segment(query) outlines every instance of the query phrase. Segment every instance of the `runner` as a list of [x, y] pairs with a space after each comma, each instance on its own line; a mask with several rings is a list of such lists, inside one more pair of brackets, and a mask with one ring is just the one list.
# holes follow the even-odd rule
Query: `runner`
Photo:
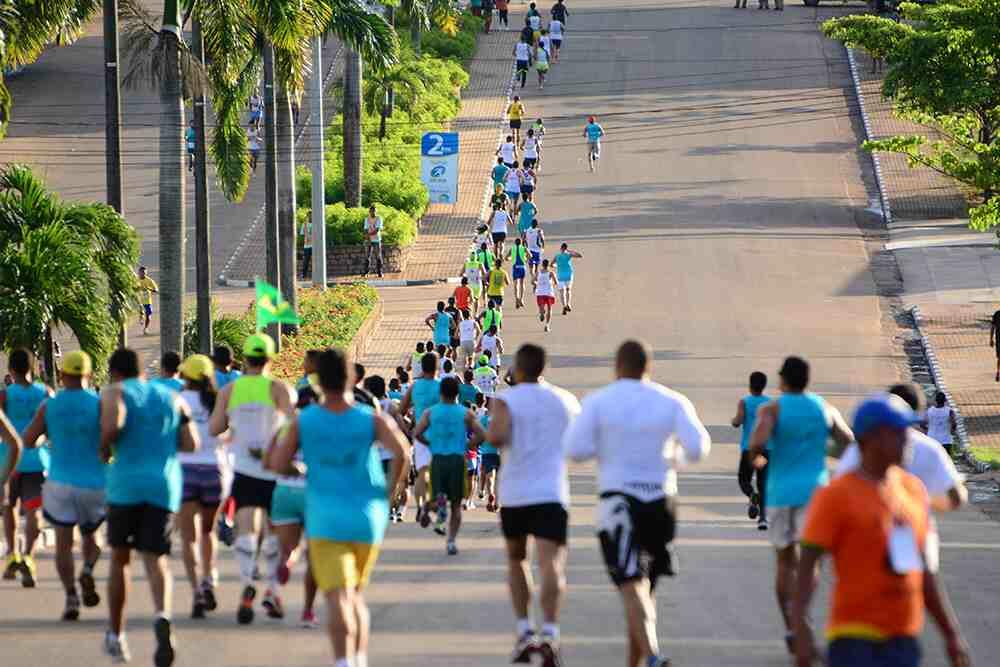
[[521, 182], [521, 190], [522, 196], [525, 201], [532, 201], [534, 192], [537, 184], [537, 178], [533, 168], [525, 167], [519, 170], [519, 175]]
[[128, 349], [118, 349], [109, 360], [110, 385], [103, 388], [100, 397], [100, 457], [109, 464], [107, 472], [107, 540], [112, 549], [108, 586], [109, 626], [104, 639], [104, 649], [114, 663], [129, 662], [130, 653], [125, 636], [124, 612], [130, 583], [132, 550], [138, 551], [145, 567], [155, 610], [154, 633], [157, 645], [153, 656], [156, 667], [169, 667], [174, 661], [175, 651], [171, 619], [173, 577], [168, 560], [174, 516], [180, 508], [183, 483], [178, 451], [192, 452], [199, 447], [199, 439], [188, 409], [180, 397], [165, 388], [142, 380], [138, 353]]
[[[306, 532], [309, 537], [309, 554], [317, 584], [327, 600], [330, 636], [336, 667], [367, 666], [370, 631], [370, 615], [363, 593], [375, 564], [388, 522], [390, 502], [405, 479], [407, 464], [405, 441], [394, 421], [352, 401], [351, 365], [342, 350], [328, 349], [319, 357], [318, 370], [322, 391], [322, 402], [307, 407], [296, 417], [270, 458], [275, 468], [286, 469], [300, 450], [307, 470], [306, 497]], [[393, 453], [390, 480], [384, 476], [374, 444], [376, 440]], [[337, 433], [341, 436], [331, 440], [330, 433]]]
[[[2, 464], [0, 468], [0, 495], [0, 503], [3, 503], [7, 494], [8, 482], [20, 458], [22, 449], [21, 440], [15, 429], [9, 421], [1, 408], [0, 411], [0, 460]], [[5, 570], [4, 579], [16, 577], [17, 570], [13, 569], [11, 577], [7, 577]]]
[[450, 334], [448, 354], [450, 358], [455, 359], [460, 342], [459, 338], [458, 323], [461, 318], [461, 312], [457, 305], [455, 296], [448, 296], [445, 311], [452, 319]]
[[504, 245], [508, 232], [508, 227], [511, 217], [506, 210], [501, 209], [492, 211], [488, 222], [490, 226], [492, 240], [494, 247], [495, 255], [498, 259], [503, 256]]
[[[463, 502], [466, 484], [464, 455], [467, 449], [474, 447], [483, 441], [485, 434], [478, 420], [472, 411], [457, 404], [458, 382], [453, 377], [440, 381], [440, 401], [428, 409], [416, 424], [413, 434], [414, 439], [428, 445], [432, 453], [431, 474], [431, 485], [435, 493], [438, 513], [436, 532], [441, 532], [450, 507], [446, 541], [446, 551], [449, 556], [458, 554], [456, 539], [461, 526]], [[425, 514], [431, 510], [428, 503]]]
[[551, 9], [550, 13], [553, 20], [560, 21], [564, 26], [567, 22], [569, 13], [564, 3], [564, 0], [556, 0], [556, 2]]
[[499, 336], [496, 326], [489, 326], [480, 337], [477, 346], [477, 351], [481, 353], [488, 353], [488, 363], [499, 376], [501, 369], [501, 355], [504, 350], [503, 340]]
[[[496, 476], [500, 466], [500, 458], [498, 450], [491, 443], [484, 441], [479, 448], [481, 459], [479, 497], [487, 500], [486, 510], [490, 512], [497, 512], [499, 508], [496, 493]], [[484, 430], [488, 430], [489, 424], [489, 412], [486, 406], [486, 398], [484, 394], [477, 392], [474, 405], [477, 415]]]
[[529, 255], [529, 267], [531, 271], [532, 280], [536, 281], [538, 277], [538, 268], [541, 263], [541, 257], [545, 243], [544, 234], [536, 218], [531, 220], [530, 226], [524, 235], [525, 242]]
[[[758, 530], [767, 530], [766, 503], [767, 466], [756, 468], [748, 451], [748, 444], [755, 425], [758, 408], [772, 400], [763, 393], [767, 383], [767, 377], [763, 372], [755, 371], [749, 377], [749, 394], [739, 400], [736, 415], [731, 422], [734, 428], [742, 427], [740, 445], [740, 458], [738, 466], [738, 485], [749, 500], [748, 515], [751, 520], [758, 519]], [[770, 454], [766, 449], [762, 454], [766, 460]], [[756, 474], [756, 491], [752, 482]]]
[[478, 324], [472, 316], [468, 309], [463, 309], [462, 313], [462, 317], [459, 323], [459, 336], [461, 353], [463, 360], [463, 365], [465, 369], [471, 369], [477, 341], [482, 332]]
[[490, 398], [495, 395], [498, 382], [498, 373], [490, 364], [490, 359], [489, 355], [485, 354], [479, 357], [476, 368], [473, 374], [474, 378], [473, 381], [478, 389], [485, 397]]
[[[495, 268], [490, 271], [488, 278], [487, 297], [498, 309], [502, 309], [505, 289], [510, 283], [510, 277], [503, 268], [503, 262], [502, 255], [497, 255]], [[515, 239], [518, 244], [520, 239]]]
[[496, 153], [509, 170], [517, 168], [517, 145], [515, 142], [514, 135], [508, 135], [505, 141], [499, 145]]
[[[511, 662], [529, 663], [534, 652], [542, 653], [544, 667], [562, 665], [559, 655], [559, 612], [566, 585], [564, 576], [568, 525], [569, 485], [562, 445], [564, 433], [580, 410], [580, 404], [572, 394], [543, 380], [546, 357], [544, 348], [527, 343], [516, 352], [513, 370], [517, 384], [492, 400], [487, 440], [504, 453], [499, 483], [503, 506], [500, 512], [501, 526], [506, 543], [510, 594], [516, 621], [517, 638]], [[531, 595], [531, 568], [528, 556], [528, 537], [533, 537], [542, 581], [540, 600], [543, 613], [542, 638], [538, 640], [530, 617]], [[496, 506], [495, 497], [491, 496], [491, 505]]]
[[528, 129], [526, 136], [520, 145], [522, 151], [524, 168], [533, 168], [537, 166], [540, 158], [541, 149], [539, 137], [536, 134], [534, 127]]
[[946, 395], [938, 390], [935, 395], [935, 405], [928, 408], [926, 412], [927, 435], [941, 444], [950, 458], [952, 451], [952, 432], [957, 429], [957, 422], [954, 410], [948, 405]]
[[[795, 650], [790, 606], [795, 595], [795, 575], [799, 560], [798, 546], [806, 507], [817, 488], [825, 486], [829, 478], [825, 463], [828, 439], [832, 437], [842, 451], [853, 439], [853, 435], [838, 411], [818, 396], [806, 391], [810, 377], [809, 364], [801, 358], [792, 356], [785, 359], [780, 371], [782, 396], [758, 408], [756, 423], [748, 445], [749, 454], [756, 467], [768, 466], [766, 494], [770, 515], [769, 538], [775, 550], [776, 564], [776, 596], [786, 629], [785, 641], [790, 654]], [[766, 447], [770, 450], [769, 459], [762, 457]]]
[[450, 346], [452, 330], [456, 328], [456, 324], [451, 315], [445, 312], [445, 302], [439, 300], [436, 305], [436, 311], [432, 313], [425, 318], [425, 323], [433, 332], [433, 345], [438, 346], [442, 345]]
[[250, 114], [250, 124], [258, 128], [259, 128], [262, 122], [264, 107], [263, 99], [259, 93], [259, 91], [255, 91], [251, 97], [249, 102]]
[[188, 170], [189, 172], [193, 171], [195, 157], [196, 139], [197, 135], [194, 126], [195, 124], [192, 118], [185, 133], [185, 140], [188, 157]]
[[459, 386], [459, 404], [463, 405], [473, 410], [476, 406], [476, 402], [482, 394], [478, 388], [474, 385], [474, 374], [470, 364], [463, 373], [462, 381]]
[[479, 247], [477, 254], [477, 259], [480, 263], [482, 267], [481, 275], [482, 281], [482, 287], [484, 291], [488, 284], [488, 276], [495, 263], [495, 255], [490, 251], [487, 243], [482, 243]]
[[573, 259], [583, 259], [583, 254], [573, 250], [568, 250], [568, 243], [562, 243], [560, 247], [560, 252], [555, 256], [554, 261], [556, 270], [557, 286], [559, 291], [560, 301], [563, 307], [562, 314], [565, 315], [572, 311], [572, 289], [574, 274]]
[[470, 289], [472, 300], [472, 311], [475, 315], [479, 312], [484, 270], [477, 251], [472, 250], [464, 265], [462, 276], [465, 284]]
[[[479, 487], [479, 474], [481, 461], [478, 447], [466, 449], [465, 456], [467, 471], [467, 477], [462, 505], [464, 511], [469, 511], [475, 509], [474, 495]], [[459, 399], [458, 404], [469, 410], [469, 406], [464, 406]]]
[[562, 21], [554, 18], [548, 23], [548, 31], [551, 37], [552, 51], [552, 58], [553, 62], [559, 62], [559, 55], [564, 37], [564, 25]]
[[479, 321], [482, 331], [494, 326], [498, 331], [503, 329], [502, 318], [502, 312], [491, 298], [487, 303], [487, 308], [480, 314]]
[[42, 489], [45, 519], [56, 529], [56, 569], [64, 588], [66, 597], [62, 620], [70, 621], [79, 619], [81, 602], [74, 579], [75, 567], [73, 555], [74, 529], [79, 527], [83, 565], [79, 580], [84, 606], [93, 607], [99, 605], [100, 597], [96, 590], [93, 571], [101, 553], [94, 536], [106, 516], [105, 482], [106, 468], [99, 455], [100, 439], [99, 397], [88, 385], [93, 370], [91, 358], [85, 352], [75, 351], [66, 355], [61, 364], [63, 388], [41, 405], [24, 434], [23, 447], [34, 448], [40, 438], [47, 437], [50, 456], [49, 474]]
[[[36, 586], [37, 569], [34, 559], [35, 548], [41, 529], [43, 489], [50, 460], [48, 446], [30, 448], [25, 445], [21, 450], [20, 458], [9, 480], [9, 492], [3, 515], [7, 552], [4, 579], [13, 579], [20, 573], [22, 587], [31, 588]], [[50, 389], [34, 379], [35, 357], [26, 349], [16, 349], [9, 354], [8, 365], [13, 378], [13, 383], [0, 391], [0, 410], [6, 414], [19, 436], [23, 436], [39, 408], [52, 394]], [[15, 513], [17, 507], [25, 521], [25, 527], [23, 551], [19, 553], [16, 547], [17, 517]]]
[[[392, 418], [402, 434], [408, 429], [405, 420], [399, 410], [397, 401], [387, 395], [385, 380], [380, 374], [365, 379], [364, 388], [378, 401], [380, 408], [380, 414], [384, 414]], [[404, 513], [408, 504], [409, 492], [409, 485], [403, 484], [399, 493], [392, 498], [390, 509], [390, 521], [400, 523], [404, 522]], [[390, 450], [377, 443], [383, 472], [387, 475], [391, 474], [392, 461], [394, 456]], [[406, 456], [408, 463], [412, 458], [411, 448], [406, 444]]]
[[512, 216], [516, 210], [522, 187], [519, 167], [519, 163], [515, 160], [512, 164], [506, 176], [505, 185], [505, 190], [508, 200], [509, 211]]
[[227, 440], [233, 456], [235, 473], [231, 492], [236, 508], [236, 537], [235, 546], [242, 587], [241, 598], [237, 613], [237, 623], [250, 624], [254, 617], [253, 603], [257, 593], [253, 583], [258, 547], [265, 559], [268, 587], [262, 603], [272, 617], [280, 610], [274, 594], [280, 562], [280, 547], [277, 537], [268, 532], [265, 520], [271, 508], [276, 476], [264, 469], [262, 460], [269, 444], [285, 420], [292, 416], [295, 402], [294, 391], [283, 382], [270, 378], [271, 363], [275, 353], [275, 344], [269, 335], [259, 333], [248, 337], [244, 344], [245, 374], [225, 387], [219, 394], [210, 420], [209, 433], [217, 438], [229, 431]]
[[453, 295], [449, 300], [454, 302], [454, 307], [460, 312], [472, 308], [473, 301], [472, 298], [472, 292], [469, 286], [469, 279], [463, 276], [460, 281], [460, 285], [454, 290]]
[[[490, 204], [492, 211], [509, 209], [509, 200], [507, 195], [504, 191], [504, 185], [503, 181], [500, 183], [495, 183], [493, 195], [491, 195]], [[505, 181], [507, 169], [505, 165], [497, 165], [504, 168], [504, 174], [503, 178]]]
[[258, 163], [261, 150], [261, 141], [259, 128], [252, 125], [247, 128], [247, 135], [248, 149], [250, 157], [250, 168], [255, 174]]
[[[418, 423], [426, 410], [437, 403], [440, 397], [440, 381], [436, 378], [438, 366], [438, 358], [435, 352], [424, 356], [421, 363], [423, 376], [415, 380], [402, 399], [399, 406], [400, 413], [407, 416], [412, 406], [412, 423]], [[424, 529], [429, 525], [430, 517], [425, 510], [430, 501], [427, 495], [429, 481], [429, 470], [431, 463], [431, 450], [422, 442], [413, 438], [413, 464], [417, 471], [414, 487], [417, 510], [415, 519]]]
[[598, 509], [600, 542], [611, 579], [619, 589], [625, 610], [628, 630], [628, 666], [667, 667], [671, 661], [660, 656], [656, 627], [656, 613], [653, 595], [658, 575], [675, 576], [676, 566], [670, 545], [676, 533], [677, 479], [675, 461], [682, 460], [693, 463], [706, 457], [712, 441], [687, 397], [651, 380], [652, 350], [644, 343], [627, 339], [616, 353], [616, 382], [585, 398], [580, 416], [565, 435], [564, 442], [569, 457], [576, 461], [597, 458], [600, 501]]
[[180, 393], [186, 385], [180, 376], [181, 356], [175, 351], [167, 351], [161, 356], [160, 372], [160, 376], [153, 379], [152, 382], [163, 385], [170, 390], [176, 393]]
[[513, 263], [512, 272], [516, 309], [521, 308], [524, 304], [523, 300], [524, 294], [524, 282], [527, 271], [528, 255], [521, 238], [516, 238], [513, 246], [508, 252], [507, 259]]
[[152, 295], [158, 292], [158, 285], [148, 274], [146, 266], [140, 266], [138, 272], [138, 287], [141, 291], [143, 311], [143, 335], [147, 335], [153, 311], [152, 302]]
[[600, 158], [601, 148], [601, 138], [605, 136], [605, 132], [601, 126], [597, 123], [594, 116], [589, 116], [587, 124], [584, 129], [583, 134], [587, 140], [587, 158], [590, 171], [593, 172], [596, 168], [597, 163]]
[[539, 311], [539, 320], [544, 323], [544, 330], [546, 333], [550, 331], [552, 312], [552, 308], [555, 303], [555, 290], [558, 282], [554, 272], [550, 268], [549, 259], [544, 259], [541, 264], [541, 269], [538, 273], [535, 283], [535, 291], [536, 301]]
[[498, 156], [496, 166], [495, 164], [491, 171], [491, 178], [495, 188], [497, 186], [503, 187], [509, 167], [507, 167], [502, 156]]
[[809, 507], [802, 539], [802, 557], [797, 569], [797, 589], [791, 614], [795, 635], [796, 665], [803, 667], [814, 664], [815, 646], [808, 615], [819, 563], [827, 552], [832, 556], [836, 573], [827, 635], [830, 641], [826, 664], [832, 667], [861, 667], [880, 665], [914, 667], [920, 663], [919, 637], [924, 621], [924, 608], [930, 613], [944, 637], [950, 665], [963, 667], [971, 664], [970, 652], [954, 613], [938, 582], [938, 539], [928, 512], [929, 498], [919, 479], [900, 469], [910, 428], [919, 418], [899, 397], [879, 393], [860, 403], [852, 424], [860, 452], [860, 467], [815, 492]]
[[[545, 77], [549, 69], [550, 54], [547, 48], [540, 43], [535, 50], [535, 66], [538, 78], [538, 89], [544, 88]], [[540, 36], [536, 39], [536, 43], [541, 41], [541, 33], [537, 30], [535, 34]]]
[[[514, 95], [512, 101], [507, 107], [506, 114], [509, 120], [509, 126], [513, 136], [508, 138], [508, 142], [513, 142], [515, 149], [521, 138], [520, 131], [525, 113], [525, 108], [518, 95]], [[515, 53], [517, 61], [520, 68], [521, 54], [516, 46]], [[504, 160], [508, 167], [516, 158], [516, 154], [513, 159], [508, 159], [505, 152]]]
[[[532, 55], [532, 51], [531, 32], [530, 27], [526, 25], [522, 32], [519, 40], [515, 45], [513, 51], [515, 59], [516, 72], [515, 78], [520, 81], [520, 86], [523, 90], [526, 84], [527, 75]], [[518, 129], [520, 126], [520, 118], [517, 122]], [[512, 130], [514, 120], [511, 118]]]
[[240, 376], [241, 372], [233, 367], [233, 352], [230, 346], [226, 344], [221, 344], [214, 347], [212, 359], [215, 367], [215, 378], [217, 389], [220, 390], [228, 384]]
[[[223, 456], [217, 439], [209, 433], [209, 420], [217, 399], [213, 362], [205, 355], [191, 355], [180, 368], [186, 383], [180, 396], [190, 413], [198, 432], [201, 445], [197, 452], [179, 454], [183, 479], [182, 502], [179, 515], [184, 566], [192, 589], [192, 619], [204, 618], [207, 611], [213, 611], [218, 607], [215, 592], [218, 582], [218, 573], [216, 567], [217, 542], [214, 528], [221, 501]], [[200, 555], [201, 579], [197, 576]]]
[[528, 230], [532, 228], [532, 223], [536, 220], [538, 213], [538, 207], [529, 199], [525, 199], [518, 208], [518, 234], [522, 239], [526, 237]]
[[537, 46], [540, 38], [541, 22], [541, 17], [534, 2], [529, 4], [529, 8], [526, 14], [526, 23], [532, 32], [532, 45]]
[[424, 342], [418, 342], [415, 347], [415, 351], [410, 356], [407, 361], [406, 370], [415, 373], [416, 376], [419, 377], [421, 365], [421, 361], [425, 353], [425, 346]]

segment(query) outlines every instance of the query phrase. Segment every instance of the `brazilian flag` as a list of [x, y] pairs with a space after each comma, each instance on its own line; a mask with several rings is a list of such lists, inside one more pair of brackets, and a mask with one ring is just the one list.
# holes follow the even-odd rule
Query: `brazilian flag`
[[288, 302], [284, 301], [278, 289], [264, 281], [256, 278], [256, 328], [258, 332], [262, 331], [270, 324], [276, 322], [286, 324], [298, 325], [300, 320]]

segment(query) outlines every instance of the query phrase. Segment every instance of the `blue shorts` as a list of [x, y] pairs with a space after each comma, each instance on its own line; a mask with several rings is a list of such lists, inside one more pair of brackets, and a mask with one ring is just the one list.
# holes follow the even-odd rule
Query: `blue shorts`
[[151, 304], [145, 304], [143, 305], [143, 309], [144, 313], [148, 316], [151, 316], [153, 312], [153, 309]]
[[182, 493], [182, 502], [197, 502], [203, 507], [216, 507], [220, 505], [222, 494], [222, 476], [218, 465], [208, 464], [182, 464], [182, 476], [183, 480]]
[[481, 466], [483, 474], [489, 474], [494, 471], [499, 469], [500, 465], [500, 459], [499, 454], [495, 453], [481, 453], [482, 462]]
[[512, 192], [514, 191], [506, 191], [506, 194], [511, 201], [515, 200], [520, 197], [520, 191]]
[[526, 270], [524, 265], [515, 265], [513, 268], [512, 276], [514, 280], [522, 279], [525, 278]]
[[533, 251], [529, 251], [530, 254], [529, 263], [530, 266], [538, 266], [541, 262], [541, 251]]
[[915, 667], [920, 664], [921, 652], [917, 639], [912, 637], [895, 637], [884, 641], [873, 641], [850, 638], [839, 638], [831, 642], [828, 649], [828, 666], [833, 667]]
[[275, 488], [272, 497], [270, 520], [275, 525], [305, 524], [306, 488], [287, 485], [278, 483]]

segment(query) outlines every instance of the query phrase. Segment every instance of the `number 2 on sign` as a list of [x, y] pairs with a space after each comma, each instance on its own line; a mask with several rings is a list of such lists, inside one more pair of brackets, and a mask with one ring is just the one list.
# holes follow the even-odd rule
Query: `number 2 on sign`
[[427, 149], [427, 155], [434, 156], [439, 156], [444, 154], [443, 148], [444, 140], [440, 134], [433, 134], [428, 137], [434, 144]]

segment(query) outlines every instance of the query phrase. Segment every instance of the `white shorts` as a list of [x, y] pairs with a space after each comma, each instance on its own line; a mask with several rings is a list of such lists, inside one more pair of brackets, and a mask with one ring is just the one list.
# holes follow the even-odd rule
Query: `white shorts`
[[571, 277], [569, 280], [563, 281], [557, 279], [557, 286], [560, 290], [564, 289], [568, 289], [572, 287], [573, 283], [573, 279]]
[[475, 340], [463, 340], [460, 344], [461, 349], [463, 354], [467, 356], [472, 356], [475, 352]]
[[79, 526], [80, 532], [84, 534], [93, 533], [105, 519], [106, 515], [105, 489], [89, 489], [51, 481], [47, 481], [42, 487], [43, 505], [43, 514], [51, 524], [61, 527]]
[[431, 451], [428, 446], [418, 441], [414, 441], [414, 467], [418, 470], [430, 466], [432, 457]]
[[769, 538], [773, 546], [780, 550], [796, 544], [800, 541], [806, 512], [805, 506], [792, 506], [772, 507], [768, 506], [767, 511], [769, 524], [768, 531]]

